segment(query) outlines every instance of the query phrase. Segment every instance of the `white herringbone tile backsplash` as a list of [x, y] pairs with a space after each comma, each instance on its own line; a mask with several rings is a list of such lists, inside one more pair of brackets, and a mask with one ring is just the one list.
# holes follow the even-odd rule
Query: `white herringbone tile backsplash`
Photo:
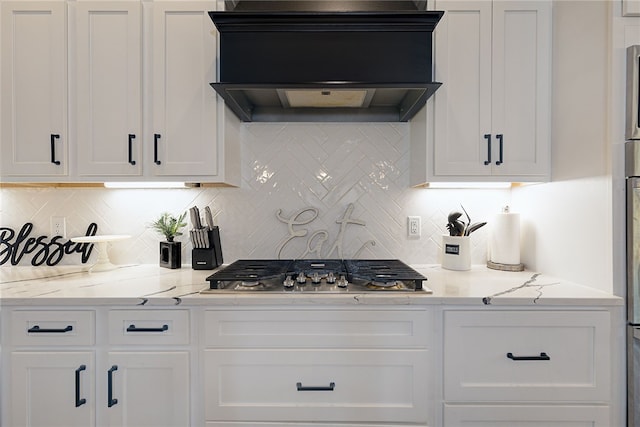
[[[240, 188], [211, 188], [168, 190], [138, 190], [79, 188], [0, 189], [0, 226], [17, 229], [27, 222], [33, 223], [37, 235], [50, 235], [50, 216], [66, 216], [67, 236], [83, 235], [91, 222], [98, 224], [98, 234], [130, 234], [131, 239], [110, 243], [110, 260], [119, 264], [158, 263], [158, 242], [163, 239], [147, 226], [162, 211], [178, 214], [195, 205], [201, 208], [210, 207], [220, 228], [225, 263], [242, 258], [276, 258], [277, 249], [288, 236], [287, 225], [276, 218], [276, 212], [281, 208], [281, 216], [288, 217], [305, 208], [313, 207], [319, 211], [318, 217], [308, 224], [293, 227], [298, 231], [307, 230], [306, 235], [294, 239], [286, 245], [282, 253], [283, 257], [298, 257], [308, 249], [317, 248], [323, 238], [322, 233], [310, 239], [314, 232], [325, 230], [328, 235], [320, 250], [322, 257], [336, 257], [337, 252], [328, 253], [341, 232], [337, 221], [344, 215], [349, 205], [354, 205], [351, 218], [363, 221], [366, 225], [348, 224], [343, 235], [343, 257], [352, 257], [360, 250], [360, 258], [398, 258], [409, 263], [440, 263], [440, 236], [444, 233], [448, 213], [463, 204], [474, 221], [489, 221], [510, 198], [510, 190], [445, 190], [409, 188], [409, 128], [406, 124], [248, 124], [242, 128], [242, 183]], [[487, 226], [472, 234], [473, 263], [486, 262]], [[417, 240], [407, 238], [407, 218], [411, 214], [422, 218], [422, 237]], [[183, 242], [183, 263], [189, 264], [191, 247], [186, 234], [178, 239]], [[80, 263], [79, 254], [65, 257], [64, 263]]]

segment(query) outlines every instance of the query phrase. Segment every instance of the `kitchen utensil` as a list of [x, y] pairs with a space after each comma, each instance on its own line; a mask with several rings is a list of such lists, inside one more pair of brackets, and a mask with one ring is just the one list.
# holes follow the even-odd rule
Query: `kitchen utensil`
[[204, 209], [205, 221], [207, 226], [209, 230], [213, 230], [214, 225], [213, 221], [213, 217], [211, 211], [211, 210], [207, 205]]
[[458, 218], [463, 214], [457, 211], [452, 211], [448, 216], [448, 221], [447, 228], [449, 232], [450, 236], [464, 236], [465, 223]]

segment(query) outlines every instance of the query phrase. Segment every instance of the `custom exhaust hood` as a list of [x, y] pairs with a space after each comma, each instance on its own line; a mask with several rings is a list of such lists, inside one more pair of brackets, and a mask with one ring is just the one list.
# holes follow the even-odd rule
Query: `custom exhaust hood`
[[227, 12], [208, 12], [220, 34], [220, 81], [211, 84], [232, 111], [244, 122], [404, 122], [410, 120], [442, 83], [432, 82], [432, 32], [444, 12], [424, 10], [424, 2], [398, 0], [348, 1], [314, 0], [282, 1], [226, 1]]

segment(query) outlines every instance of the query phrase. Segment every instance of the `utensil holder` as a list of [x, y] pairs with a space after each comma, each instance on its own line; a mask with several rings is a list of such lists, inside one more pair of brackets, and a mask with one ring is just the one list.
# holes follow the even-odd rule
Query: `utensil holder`
[[471, 253], [470, 236], [456, 236], [442, 235], [442, 268], [450, 270], [463, 271], [471, 269]]

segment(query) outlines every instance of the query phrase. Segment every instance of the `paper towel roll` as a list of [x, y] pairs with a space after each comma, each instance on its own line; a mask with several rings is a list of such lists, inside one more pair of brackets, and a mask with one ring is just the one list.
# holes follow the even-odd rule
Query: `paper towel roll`
[[489, 252], [490, 250], [490, 261], [499, 264], [515, 265], [520, 264], [520, 215], [517, 213], [510, 213], [507, 206], [502, 213], [496, 215], [492, 225], [492, 231], [490, 237]]

